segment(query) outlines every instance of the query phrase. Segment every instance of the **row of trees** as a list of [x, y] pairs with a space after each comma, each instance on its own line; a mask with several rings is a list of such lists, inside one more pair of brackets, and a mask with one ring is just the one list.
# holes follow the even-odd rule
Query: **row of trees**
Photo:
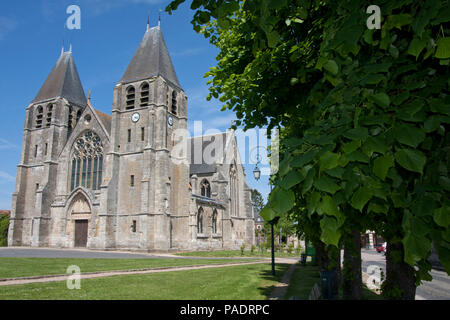
[[[361, 298], [361, 278], [360, 233], [372, 229], [388, 240], [386, 280], [381, 289], [385, 297], [395, 299], [414, 299], [416, 286], [423, 280], [431, 280], [428, 258], [433, 244], [446, 271], [450, 274], [450, 181], [448, 171], [450, 159], [448, 130], [450, 121], [449, 69], [450, 55], [450, 8], [447, 0], [416, 1], [412, 0], [393, 1], [387, 0], [370, 1], [358, 0], [327, 1], [295, 0], [192, 0], [191, 8], [196, 11], [192, 22], [196, 31], [201, 33], [220, 49], [217, 66], [212, 67], [208, 73], [210, 89], [209, 99], [218, 97], [224, 104], [223, 109], [234, 110], [239, 120], [234, 126], [280, 128], [280, 163], [278, 173], [271, 178], [274, 188], [261, 215], [267, 220], [286, 215], [294, 215], [301, 230], [315, 245], [319, 263], [323, 269], [339, 268], [339, 250], [345, 248], [343, 277], [345, 298]], [[377, 4], [381, 10], [381, 29], [368, 29], [366, 8]], [[175, 0], [168, 6], [167, 11], [175, 10], [185, 0]]]

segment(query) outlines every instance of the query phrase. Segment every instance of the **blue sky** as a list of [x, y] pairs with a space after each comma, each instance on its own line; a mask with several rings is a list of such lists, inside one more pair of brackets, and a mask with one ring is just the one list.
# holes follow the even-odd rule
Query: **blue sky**
[[[106, 113], [111, 114], [113, 88], [122, 76], [146, 30], [147, 16], [150, 16], [150, 27], [157, 24], [159, 9], [163, 10], [170, 1], [163, 0], [24, 0], [19, 2], [7, 1], [0, 1], [0, 109], [2, 113], [0, 129], [0, 209], [11, 209], [11, 196], [15, 188], [16, 169], [20, 159], [25, 109], [36, 95], [60, 55], [63, 38], [67, 49], [71, 41], [73, 45], [73, 54], [85, 92], [92, 90], [92, 103], [94, 107]], [[188, 107], [189, 129], [195, 121], [203, 121], [203, 130], [214, 128], [225, 131], [235, 117], [231, 111], [221, 112], [221, 103], [217, 100], [206, 101], [208, 90], [204, 76], [208, 69], [216, 64], [217, 49], [202, 36], [194, 32], [190, 23], [193, 13], [189, 8], [190, 0], [171, 15], [161, 12], [161, 27], [179, 80], [188, 97]], [[66, 11], [67, 7], [73, 4], [81, 7], [81, 30], [66, 30], [64, 26], [69, 15]], [[266, 197], [269, 190], [267, 175], [257, 182], [253, 179], [254, 164], [244, 165], [247, 173], [247, 180], [251, 188], [256, 188]], [[245, 158], [244, 146], [240, 146], [241, 156]]]

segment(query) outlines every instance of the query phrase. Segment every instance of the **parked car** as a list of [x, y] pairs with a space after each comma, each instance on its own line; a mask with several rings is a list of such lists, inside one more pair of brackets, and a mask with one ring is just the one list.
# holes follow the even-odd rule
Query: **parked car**
[[386, 243], [381, 243], [383, 244], [377, 244], [375, 247], [377, 252], [380, 253], [385, 253], [386, 249]]

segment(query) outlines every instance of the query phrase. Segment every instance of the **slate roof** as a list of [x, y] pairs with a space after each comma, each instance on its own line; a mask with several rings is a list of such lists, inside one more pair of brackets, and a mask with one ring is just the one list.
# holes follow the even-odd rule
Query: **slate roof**
[[81, 106], [86, 106], [87, 101], [72, 54], [71, 52], [63, 52], [61, 55], [56, 64], [44, 83], [37, 95], [31, 103], [37, 103], [59, 97], [64, 98], [71, 102]]
[[[227, 133], [222, 133], [214, 135], [195, 137], [188, 139], [188, 158], [190, 162], [190, 175], [199, 174], [216, 173], [216, 166], [221, 163], [225, 154], [225, 150], [227, 139]], [[212, 158], [216, 157], [216, 152], [214, 151], [214, 147], [221, 147], [223, 151], [222, 152], [222, 157], [214, 159], [216, 161], [210, 161], [204, 157], [204, 151], [209, 145], [212, 150], [208, 150], [205, 155], [211, 154]], [[217, 158], [219, 155], [217, 153]], [[215, 152], [208, 152], [213, 151]]]
[[173, 85], [181, 89], [181, 85], [180, 85], [176, 74], [166, 45], [161, 30], [160, 26], [147, 29], [147, 30], [126, 71], [119, 83], [124, 84], [150, 78], [156, 76], [160, 76]]
[[112, 118], [111, 116], [100, 111], [96, 109], [94, 109], [95, 112], [109, 134], [111, 134], [111, 126]]

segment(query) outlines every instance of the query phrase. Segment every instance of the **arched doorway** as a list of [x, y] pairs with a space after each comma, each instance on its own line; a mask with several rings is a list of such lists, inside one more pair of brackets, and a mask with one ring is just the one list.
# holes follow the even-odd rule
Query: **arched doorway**
[[89, 223], [91, 216], [91, 210], [89, 204], [85, 198], [82, 194], [78, 194], [72, 201], [71, 209], [69, 210], [70, 218], [74, 224], [74, 247], [87, 247], [88, 237]]

